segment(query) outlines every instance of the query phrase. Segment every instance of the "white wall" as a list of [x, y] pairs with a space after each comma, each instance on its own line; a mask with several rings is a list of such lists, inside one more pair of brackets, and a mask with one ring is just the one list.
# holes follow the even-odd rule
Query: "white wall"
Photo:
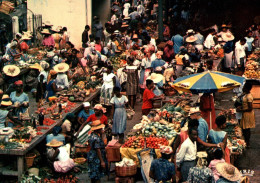
[[[80, 48], [82, 43], [81, 40], [81, 36], [85, 26], [87, 22], [87, 4], [92, 4], [88, 1], [92, 1], [90, 0], [27, 0], [27, 8], [31, 10], [34, 14], [42, 14], [42, 16], [43, 22], [48, 21], [50, 21], [54, 26], [54, 27], [58, 26], [67, 27], [69, 35], [70, 35], [70, 41], [77, 47], [75, 48]], [[89, 12], [88, 15], [92, 15]], [[30, 16], [30, 14], [27, 15]]]

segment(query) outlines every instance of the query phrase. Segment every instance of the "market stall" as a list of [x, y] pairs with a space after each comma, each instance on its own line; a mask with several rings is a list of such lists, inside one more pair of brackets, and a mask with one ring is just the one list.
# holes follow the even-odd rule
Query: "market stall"
[[[15, 156], [17, 159], [17, 171], [14, 171], [8, 170], [4, 167], [1, 167], [0, 170], [1, 174], [4, 175], [14, 176], [18, 176], [18, 180], [20, 180], [25, 168], [24, 163], [25, 158], [27, 153], [40, 143], [41, 141], [45, 140], [46, 135], [50, 133], [54, 127], [54, 126], [59, 125], [62, 123], [62, 119], [66, 116], [66, 112], [62, 112], [61, 115], [60, 119], [54, 120], [56, 119], [49, 119], [53, 116], [52, 115], [51, 113], [45, 115], [45, 120], [43, 121], [43, 125], [37, 126], [37, 133], [34, 128], [33, 130], [36, 134], [36, 136], [30, 140], [23, 140], [19, 139], [19, 143], [17, 143], [11, 142], [13, 146], [6, 148], [6, 143], [1, 144], [0, 153], [2, 155]], [[70, 112], [75, 113], [79, 112], [82, 108], [82, 104], [81, 102], [79, 103], [70, 103], [70, 106], [74, 106], [70, 108]], [[90, 93], [90, 95], [83, 100], [86, 101], [90, 102], [99, 95], [100, 91], [100, 89], [98, 89], [94, 92]], [[23, 128], [19, 129], [16, 130], [22, 131], [20, 130], [25, 128]]]

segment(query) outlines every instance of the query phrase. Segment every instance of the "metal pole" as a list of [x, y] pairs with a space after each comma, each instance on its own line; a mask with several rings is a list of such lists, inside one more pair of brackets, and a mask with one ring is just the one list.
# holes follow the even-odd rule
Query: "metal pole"
[[162, 42], [163, 38], [163, 13], [162, 0], [158, 0], [158, 26], [159, 34], [159, 38]]

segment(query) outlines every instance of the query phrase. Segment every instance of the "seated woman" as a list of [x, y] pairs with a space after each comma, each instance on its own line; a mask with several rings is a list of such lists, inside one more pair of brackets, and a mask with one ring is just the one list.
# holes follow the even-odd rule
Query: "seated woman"
[[63, 142], [53, 139], [52, 141], [45, 145], [49, 146], [47, 147], [51, 147], [55, 150], [54, 151], [53, 155], [49, 158], [53, 163], [53, 167], [56, 173], [57, 172], [62, 173], [66, 173], [71, 170], [79, 171], [78, 170], [75, 166], [74, 160], [70, 158], [70, 145], [68, 144], [65, 146], [63, 146]]
[[63, 130], [62, 129], [60, 126], [55, 126], [53, 129], [52, 133], [47, 135], [46, 138], [46, 143], [47, 143], [51, 142], [54, 138], [55, 139], [64, 143], [62, 144], [65, 144], [65, 136], [62, 134], [59, 133]]
[[88, 102], [84, 102], [83, 105], [84, 108], [82, 109], [78, 115], [78, 121], [81, 126], [86, 120], [87, 120], [90, 115], [94, 114], [94, 110], [90, 109], [90, 103]]
[[68, 113], [63, 120], [63, 122], [61, 126], [62, 130], [62, 134], [64, 135], [66, 139], [66, 143], [70, 143], [72, 146], [73, 142], [73, 137], [75, 126], [76, 120], [76, 116], [72, 113]]
[[65, 63], [62, 63], [55, 65], [53, 68], [58, 74], [56, 78], [56, 82], [57, 88], [61, 88], [62, 89], [67, 88], [69, 87], [69, 83], [67, 74], [66, 73], [69, 69], [69, 65]]
[[87, 120], [87, 121], [84, 122], [79, 129], [76, 136], [78, 136], [79, 132], [83, 129], [85, 125], [91, 122], [98, 120], [100, 120], [101, 123], [105, 125], [108, 125], [108, 120], [106, 116], [103, 114], [107, 111], [106, 110], [101, 104], [96, 104], [94, 107], [94, 111], [95, 113], [89, 116]]
[[[5, 123], [7, 122], [6, 118], [8, 117], [12, 122], [22, 125], [23, 125], [20, 121], [14, 118], [13, 117], [10, 111], [9, 109], [8, 111], [8, 107], [12, 105], [12, 103], [8, 95], [3, 95], [2, 100], [1, 98], [0, 114], [0, 129], [3, 128], [7, 127], [9, 125]], [[11, 126], [13, 126], [12, 124]]]
[[211, 143], [217, 144], [222, 142], [224, 144], [222, 149], [224, 154], [225, 160], [228, 163], [230, 163], [230, 155], [229, 150], [230, 149], [226, 148], [227, 142], [227, 132], [226, 132], [222, 130], [226, 128], [226, 117], [222, 115], [217, 117], [215, 123], [216, 121], [217, 128], [211, 129], [209, 132], [208, 139], [209, 137], [209, 142], [213, 142]]
[[57, 88], [56, 83], [57, 72], [53, 70], [52, 69], [49, 73], [50, 77], [50, 79], [47, 84], [46, 89], [47, 93], [46, 98], [47, 103], [49, 100], [48, 98], [54, 96], [55, 96], [56, 92], [63, 90], [61, 88]]
[[15, 85], [16, 91], [12, 92], [10, 95], [11, 100], [13, 103], [15, 108], [13, 112], [14, 112], [14, 116], [19, 117], [20, 117], [20, 113], [25, 113], [25, 112], [29, 106], [29, 98], [27, 94], [23, 92], [23, 84], [22, 80], [19, 80], [14, 83]]

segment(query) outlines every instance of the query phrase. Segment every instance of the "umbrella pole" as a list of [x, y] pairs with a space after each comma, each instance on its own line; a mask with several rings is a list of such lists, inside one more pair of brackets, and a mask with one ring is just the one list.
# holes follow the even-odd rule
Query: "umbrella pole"
[[212, 129], [212, 115], [210, 110], [210, 129]]

